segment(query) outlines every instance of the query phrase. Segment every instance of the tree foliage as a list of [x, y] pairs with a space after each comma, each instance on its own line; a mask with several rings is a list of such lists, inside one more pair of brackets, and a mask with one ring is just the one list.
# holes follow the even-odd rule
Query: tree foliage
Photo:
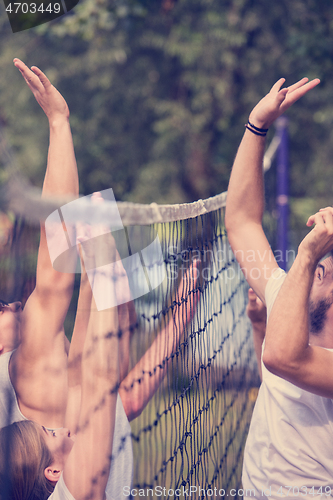
[[[82, 0], [72, 13], [56, 21], [19, 34], [11, 35], [4, 11], [1, 16], [1, 52], [0, 113], [21, 169], [33, 183], [40, 184], [45, 167], [47, 132], [45, 120], [10, 62], [14, 56], [41, 67], [64, 94], [70, 106], [72, 116], [71, 120], [80, 172], [82, 193], [112, 187], [118, 200], [167, 203], [191, 201], [213, 195], [226, 189], [233, 159], [243, 132], [243, 126], [252, 107], [279, 77], [285, 76], [287, 85], [304, 76], [321, 78], [321, 85], [290, 110], [291, 178], [290, 190], [294, 200], [293, 211], [294, 225], [305, 216], [306, 206], [298, 201], [306, 197], [316, 200], [315, 206], [331, 199], [330, 186], [333, 182], [331, 126], [332, 119], [333, 43], [330, 35], [333, 21], [333, 5], [330, 0], [300, 0], [272, 2], [261, 0]], [[272, 172], [268, 180], [268, 198], [274, 198], [274, 180]]]

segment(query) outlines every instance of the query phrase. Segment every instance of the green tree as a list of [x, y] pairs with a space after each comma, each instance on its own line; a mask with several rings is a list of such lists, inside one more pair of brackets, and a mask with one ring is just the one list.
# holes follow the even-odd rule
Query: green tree
[[[250, 109], [278, 78], [286, 76], [288, 84], [304, 76], [320, 76], [322, 85], [290, 111], [291, 159], [291, 194], [295, 200], [295, 224], [305, 215], [299, 200], [306, 196], [319, 201], [330, 197], [332, 147], [331, 143], [332, 44], [330, 33], [333, 15], [333, 6], [329, 0], [283, 0], [272, 4], [266, 0], [150, 0], [140, 1], [82, 0], [72, 14], [28, 32], [17, 35], [1, 34], [3, 56], [0, 62], [3, 77], [0, 86], [0, 108], [6, 122], [10, 138], [22, 169], [35, 184], [39, 183], [44, 166], [47, 144], [46, 131], [39, 126], [40, 114], [19, 78], [9, 66], [8, 54], [20, 56], [32, 64], [40, 65], [65, 95], [72, 110], [72, 124], [81, 177], [82, 193], [113, 186], [116, 198], [144, 202], [185, 202], [213, 195], [226, 189], [232, 162]], [[268, 182], [268, 198], [274, 198], [274, 183], [272, 177]]]

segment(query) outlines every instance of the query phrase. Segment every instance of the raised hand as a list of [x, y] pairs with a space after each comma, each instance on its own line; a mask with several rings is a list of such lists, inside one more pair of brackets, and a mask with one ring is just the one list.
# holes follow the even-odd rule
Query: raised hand
[[69, 110], [66, 101], [53, 85], [50, 82], [44, 73], [38, 68], [34, 66], [30, 70], [22, 61], [15, 57], [14, 61], [14, 65], [18, 68], [37, 101], [45, 113], [49, 120], [54, 120], [58, 118], [62, 118], [68, 119], [69, 115]]
[[326, 207], [308, 218], [307, 224], [310, 228], [314, 223], [315, 225], [302, 241], [299, 247], [299, 252], [306, 253], [310, 258], [313, 265], [316, 265], [320, 259], [333, 249], [333, 207]]
[[265, 328], [266, 326], [266, 315], [267, 313], [266, 308], [262, 301], [258, 298], [254, 291], [250, 288], [248, 292], [248, 298], [249, 300], [246, 308], [246, 312], [252, 324], [261, 325]]
[[250, 114], [249, 121], [259, 128], [267, 128], [293, 104], [310, 90], [319, 84], [321, 82], [318, 78], [308, 82], [308, 78], [304, 78], [289, 87], [281, 89], [281, 88], [286, 79], [280, 78], [273, 86], [270, 91], [255, 107]]

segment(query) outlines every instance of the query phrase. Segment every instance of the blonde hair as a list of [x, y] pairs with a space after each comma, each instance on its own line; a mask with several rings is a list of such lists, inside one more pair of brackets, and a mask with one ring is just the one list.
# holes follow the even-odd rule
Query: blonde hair
[[45, 478], [44, 471], [52, 462], [52, 456], [38, 428], [37, 424], [31, 421], [20, 421], [0, 429], [0, 500], [46, 500], [51, 494], [55, 487]]

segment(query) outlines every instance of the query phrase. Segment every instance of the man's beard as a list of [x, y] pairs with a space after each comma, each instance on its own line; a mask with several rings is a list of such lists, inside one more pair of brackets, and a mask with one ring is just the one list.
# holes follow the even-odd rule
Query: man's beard
[[329, 309], [333, 303], [333, 294], [330, 298], [322, 299], [317, 302], [310, 301], [309, 306], [309, 329], [311, 334], [318, 335], [322, 332], [327, 318], [327, 313]]

